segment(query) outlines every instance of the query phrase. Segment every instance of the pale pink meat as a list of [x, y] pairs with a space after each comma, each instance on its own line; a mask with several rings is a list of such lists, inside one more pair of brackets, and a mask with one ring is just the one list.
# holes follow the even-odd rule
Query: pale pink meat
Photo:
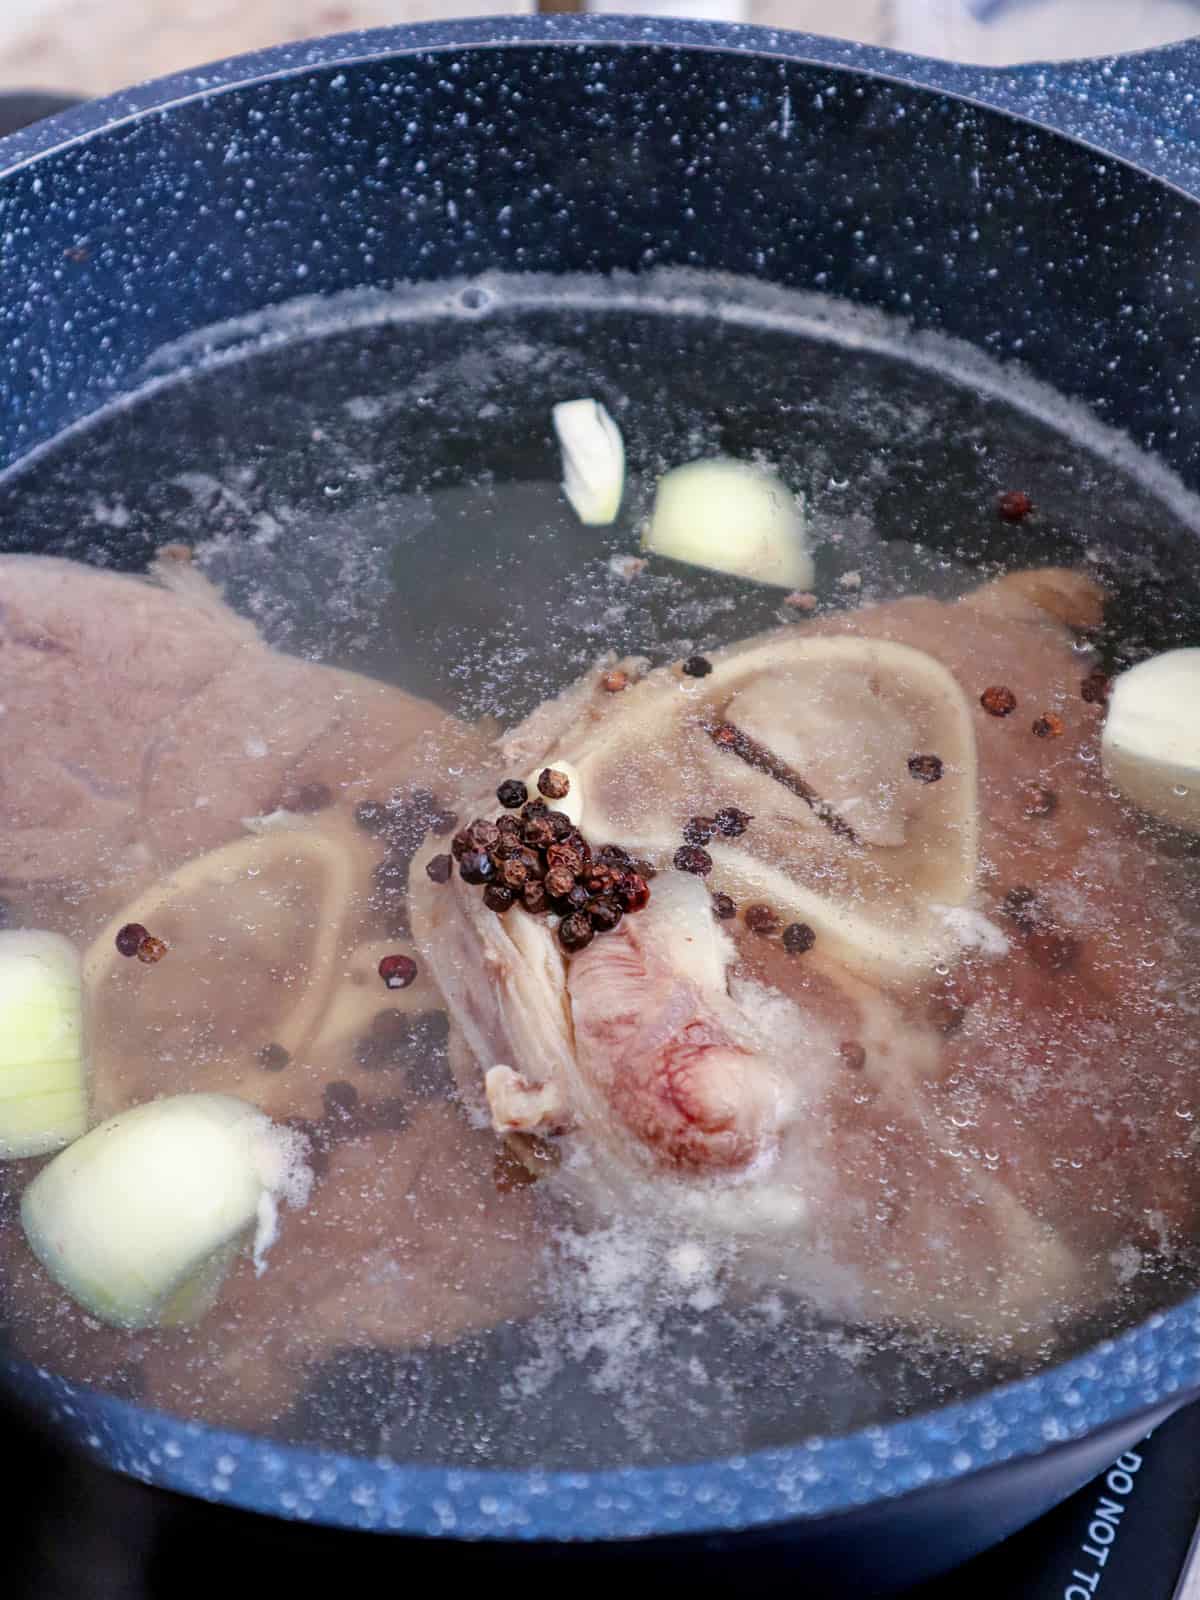
[[[43, 1160], [0, 1165], [0, 1320], [25, 1354], [71, 1376], [118, 1385], [143, 1361], [150, 1401], [232, 1424], [265, 1425], [284, 1416], [307, 1372], [338, 1346], [440, 1343], [532, 1310], [540, 1249], [528, 1192], [496, 1193], [494, 1135], [472, 1129], [457, 1109], [413, 1096], [405, 1065], [363, 1063], [356, 1052], [378, 1014], [436, 1012], [440, 997], [424, 971], [403, 991], [387, 991], [376, 970], [381, 952], [407, 949], [371, 893], [384, 845], [353, 822], [354, 804], [422, 784], [446, 795], [449, 766], [468, 771], [479, 736], [399, 689], [271, 651], [194, 570], [160, 561], [157, 583], [42, 557], [0, 557], [0, 822], [5, 844], [0, 883], [7, 918], [64, 930], [86, 954], [87, 1023], [92, 1121], [160, 1095], [199, 1089], [236, 1093], [312, 1131], [332, 1082], [359, 1095], [363, 1107], [397, 1102], [411, 1113], [368, 1133], [343, 1132], [304, 1212], [287, 1212], [261, 1279], [247, 1256], [228, 1279], [218, 1306], [194, 1331], [134, 1334], [98, 1326], [46, 1278], [15, 1220], [16, 1199]], [[100, 930], [149, 895], [155, 932], [167, 938], [169, 954], [153, 968], [121, 957]], [[251, 835], [245, 821], [290, 805], [307, 785], [328, 791], [300, 831]], [[262, 1054], [310, 1008], [281, 1070], [266, 1070]], [[315, 952], [331, 925], [339, 937], [334, 960], [323, 970]], [[179, 892], [163, 892], [182, 863]]]
[[67, 882], [87, 885], [92, 905], [109, 885], [118, 897], [137, 883], [241, 833], [243, 817], [273, 811], [289, 793], [310, 784], [326, 784], [337, 800], [353, 801], [403, 780], [419, 782], [427, 751], [451, 725], [428, 704], [378, 682], [280, 654], [264, 645], [252, 625], [228, 610], [195, 568], [160, 559], [158, 583], [49, 557], [0, 556], [0, 722], [0, 826], [6, 839], [0, 886]]
[[571, 964], [569, 978], [571, 1008], [581, 1069], [599, 1088], [613, 1115], [651, 1158], [677, 1170], [695, 1172], [735, 1170], [752, 1160], [771, 1128], [781, 1092], [768, 1063], [745, 1041], [734, 1036], [720, 1014], [722, 997], [678, 971], [656, 940], [662, 935], [661, 920], [655, 910], [630, 918], [613, 941], [597, 940]]

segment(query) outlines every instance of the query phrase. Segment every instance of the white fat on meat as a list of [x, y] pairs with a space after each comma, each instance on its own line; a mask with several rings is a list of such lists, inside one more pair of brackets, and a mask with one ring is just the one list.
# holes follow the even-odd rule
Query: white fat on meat
[[873, 845], [903, 847], [917, 809], [912, 784], [905, 782], [907, 758], [921, 747], [920, 731], [905, 710], [883, 694], [878, 672], [849, 673], [835, 654], [822, 659], [818, 652], [812, 669], [798, 682], [762, 675], [734, 694], [727, 713], [739, 728], [791, 767], [802, 772], [833, 813], [848, 822], [858, 837]]

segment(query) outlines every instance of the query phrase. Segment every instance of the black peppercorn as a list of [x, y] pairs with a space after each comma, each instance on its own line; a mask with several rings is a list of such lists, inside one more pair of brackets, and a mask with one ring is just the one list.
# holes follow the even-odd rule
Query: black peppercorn
[[617, 882], [616, 889], [617, 897], [627, 913], [641, 911], [649, 903], [650, 891], [644, 875], [639, 872], [630, 871], [621, 875]]
[[698, 654], [690, 657], [683, 662], [682, 669], [686, 675], [697, 678], [701, 678], [710, 674], [713, 670], [712, 663], [706, 658]]
[[1015, 694], [1005, 686], [994, 685], [987, 688], [980, 696], [980, 703], [985, 711], [996, 717], [1006, 717], [1015, 710], [1017, 703]]
[[513, 889], [501, 883], [488, 884], [484, 892], [483, 901], [488, 909], [499, 914], [507, 912], [513, 906], [516, 896]]
[[496, 866], [494, 860], [486, 851], [471, 848], [461, 857], [459, 868], [462, 879], [471, 885], [483, 885], [489, 883], [495, 876]]
[[582, 855], [566, 843], [554, 843], [547, 848], [545, 854], [548, 868], [565, 867], [576, 877], [582, 870], [584, 863]]
[[460, 860], [467, 851], [473, 848], [469, 830], [464, 828], [455, 834], [451, 843], [451, 852], [454, 860]]
[[1053, 712], [1046, 712], [1032, 723], [1032, 730], [1035, 735], [1041, 738], [1054, 738], [1061, 737], [1065, 731], [1065, 724], [1062, 718]]
[[770, 906], [762, 904], [755, 904], [746, 908], [743, 915], [746, 926], [753, 932], [761, 936], [769, 936], [775, 933], [778, 927], [778, 916]]
[[923, 783], [930, 784], [940, 781], [944, 772], [944, 764], [938, 756], [931, 754], [919, 754], [908, 757], [907, 765], [911, 776]]
[[524, 805], [528, 799], [528, 789], [525, 783], [516, 779], [508, 779], [500, 784], [496, 792], [499, 803], [506, 809], [516, 809]]
[[551, 809], [545, 799], [537, 798], [528, 802], [522, 809], [522, 817], [526, 819], [537, 817], [546, 817]]
[[738, 837], [744, 834], [749, 824], [753, 819], [752, 815], [736, 807], [723, 807], [715, 813], [714, 821], [718, 832], [725, 837]]
[[529, 876], [528, 868], [523, 861], [513, 858], [508, 858], [500, 863], [498, 874], [498, 883], [508, 889], [514, 891], [522, 890]]
[[591, 862], [582, 870], [581, 880], [591, 895], [596, 896], [606, 895], [614, 890], [620, 871], [602, 863]]
[[544, 881], [546, 893], [553, 899], [564, 899], [576, 885], [575, 874], [565, 865], [554, 865], [549, 868]]
[[610, 932], [621, 922], [624, 913], [620, 904], [614, 899], [608, 896], [601, 896], [591, 900], [587, 908], [594, 928], [597, 932]]
[[453, 861], [451, 855], [441, 854], [430, 859], [426, 865], [426, 872], [431, 881], [437, 884], [445, 884], [451, 879], [453, 868]]
[[544, 877], [546, 869], [541, 853], [522, 845], [508, 853], [508, 859], [526, 866], [527, 878], [540, 879]]
[[687, 820], [683, 826], [682, 834], [685, 844], [701, 846], [708, 844], [719, 829], [715, 818], [696, 816]]
[[526, 822], [523, 829], [523, 838], [526, 845], [534, 849], [546, 849], [555, 843], [553, 828], [548, 819], [544, 817], [533, 817]]
[[499, 842], [501, 836], [498, 825], [486, 819], [476, 819], [469, 826], [467, 831], [473, 847], [478, 850], [489, 851]]
[[273, 1072], [280, 1071], [286, 1068], [291, 1060], [290, 1053], [282, 1046], [275, 1042], [271, 1042], [261, 1047], [258, 1051], [256, 1057], [258, 1064], [263, 1070]]
[[630, 865], [630, 858], [627, 852], [620, 846], [613, 844], [608, 844], [601, 847], [596, 858], [605, 865], [624, 867]]
[[527, 881], [521, 892], [522, 903], [526, 911], [533, 915], [543, 915], [548, 909], [547, 895], [544, 883], [539, 881]]
[[816, 941], [816, 933], [809, 925], [802, 923], [792, 923], [784, 929], [782, 940], [785, 950], [790, 954], [803, 954], [812, 948]]
[[537, 787], [540, 794], [551, 800], [559, 800], [565, 798], [570, 789], [570, 781], [566, 773], [547, 767], [538, 776]]
[[144, 939], [148, 936], [148, 930], [142, 925], [138, 923], [131, 923], [123, 926], [118, 932], [115, 938], [115, 944], [118, 951], [122, 956], [132, 957], [137, 955], [139, 947]]
[[713, 911], [718, 920], [729, 920], [736, 915], [736, 904], [728, 894], [719, 893], [713, 896]]
[[683, 845], [675, 852], [674, 865], [677, 870], [700, 876], [707, 876], [712, 870], [713, 865], [712, 858], [705, 849], [695, 845]]
[[574, 831], [574, 825], [568, 815], [559, 811], [549, 811], [546, 816], [546, 820], [550, 825], [553, 831], [555, 840], [559, 842], [568, 840]]
[[569, 953], [574, 953], [583, 949], [592, 942], [595, 933], [590, 916], [583, 910], [567, 916], [561, 923], [558, 930], [558, 939], [563, 949]]

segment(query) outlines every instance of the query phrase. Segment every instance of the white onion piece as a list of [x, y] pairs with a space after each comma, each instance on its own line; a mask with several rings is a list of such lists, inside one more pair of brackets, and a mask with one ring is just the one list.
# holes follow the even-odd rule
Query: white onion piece
[[553, 423], [562, 451], [564, 493], [582, 523], [589, 525], [610, 525], [618, 514], [624, 490], [625, 456], [622, 434], [601, 402], [588, 398], [559, 403], [553, 409]]
[[156, 1100], [109, 1118], [56, 1157], [25, 1190], [20, 1213], [30, 1246], [51, 1276], [83, 1307], [108, 1324], [131, 1328], [174, 1325], [195, 1320], [214, 1303], [227, 1269], [258, 1227], [263, 1230], [255, 1262], [269, 1244], [275, 1221], [274, 1195], [283, 1194], [292, 1204], [304, 1204], [312, 1176], [302, 1162], [304, 1143], [298, 1134], [276, 1128], [258, 1108], [230, 1095], [199, 1093]]
[[1102, 736], [1102, 760], [1107, 779], [1128, 800], [1146, 812], [1195, 832], [1200, 832], [1200, 648], [1182, 648], [1149, 659], [1117, 677], [1114, 683]]
[[796, 497], [771, 470], [727, 458], [693, 462], [668, 472], [658, 484], [652, 515], [643, 535], [643, 547], [657, 555], [791, 590], [808, 590], [812, 584], [815, 570], [807, 544], [802, 506]]
[[86, 1077], [83, 1047], [81, 959], [71, 943], [56, 933], [31, 930], [0, 930], [0, 1158], [28, 1157], [59, 1149], [83, 1133], [86, 1127]]

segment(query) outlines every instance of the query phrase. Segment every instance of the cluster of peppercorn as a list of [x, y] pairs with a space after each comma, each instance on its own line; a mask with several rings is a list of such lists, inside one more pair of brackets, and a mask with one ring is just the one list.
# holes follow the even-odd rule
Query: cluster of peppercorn
[[614, 930], [626, 914], [642, 910], [651, 898], [648, 883], [655, 870], [649, 863], [634, 860], [620, 846], [606, 845], [594, 852], [568, 814], [552, 808], [549, 800], [565, 798], [570, 786], [565, 774], [546, 768], [538, 779], [540, 798], [530, 799], [526, 784], [511, 778], [499, 786], [496, 797], [509, 813], [494, 821], [478, 818], [454, 834], [449, 855], [434, 856], [425, 867], [432, 882], [449, 883], [456, 863], [462, 881], [483, 888], [484, 905], [502, 916], [518, 905], [531, 915], [555, 914], [559, 917], [558, 942], [568, 954], [584, 949], [597, 934]]

